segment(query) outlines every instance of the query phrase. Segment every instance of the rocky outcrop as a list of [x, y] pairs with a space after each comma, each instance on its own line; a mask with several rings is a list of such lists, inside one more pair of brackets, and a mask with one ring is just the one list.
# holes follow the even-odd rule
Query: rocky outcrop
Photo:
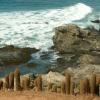
[[3, 66], [10, 65], [14, 65], [24, 63], [28, 61], [31, 57], [31, 54], [37, 52], [38, 50], [34, 48], [21, 48], [15, 47], [11, 45], [10, 46], [6, 46], [2, 48], [0, 48], [0, 65]]
[[[55, 71], [62, 72], [69, 68], [73, 68], [73, 69], [77, 70], [77, 72], [79, 71], [78, 67], [83, 67], [81, 71], [80, 69], [80, 73], [83, 72], [85, 66], [87, 69], [87, 66], [91, 65], [91, 66], [93, 65], [98, 67], [99, 65], [100, 67], [100, 32], [93, 28], [85, 28], [83, 29], [77, 26], [77, 25], [72, 24], [68, 24], [66, 25], [60, 26], [55, 28], [55, 34], [53, 38], [54, 45], [54, 49], [57, 51], [59, 51], [59, 57], [61, 57], [57, 59], [57, 65], [52, 67], [52, 70]], [[84, 70], [84, 74], [86, 74], [85, 72]]]
[[98, 35], [98, 32], [93, 32], [89, 29], [82, 29], [76, 25], [72, 24], [67, 24], [69, 25], [60, 26], [55, 28], [55, 34], [53, 38], [54, 45], [55, 49], [59, 51], [61, 53], [86, 53], [91, 51], [100, 50], [100, 35]]

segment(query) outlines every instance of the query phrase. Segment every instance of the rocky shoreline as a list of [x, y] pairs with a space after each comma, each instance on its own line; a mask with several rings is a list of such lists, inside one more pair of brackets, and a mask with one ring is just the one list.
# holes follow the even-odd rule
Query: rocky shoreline
[[[74, 24], [68, 24], [66, 25], [60, 26], [55, 28], [55, 36], [54, 34], [53, 41], [54, 45], [52, 49], [54, 49], [56, 53], [57, 52], [58, 52], [59, 58], [57, 59], [57, 63], [50, 68], [48, 72], [50, 71], [53, 72], [57, 72], [62, 75], [67, 72], [71, 74], [72, 77], [76, 80], [77, 80], [81, 79], [85, 77], [89, 77], [89, 75], [93, 73], [98, 74], [100, 73], [100, 59], [99, 61], [100, 55], [100, 32], [93, 28], [85, 28], [83, 29]], [[34, 48], [21, 48], [15, 47], [11, 45], [10, 46], [6, 46], [2, 48], [0, 48], [0, 65], [2, 66], [11, 65], [15, 65], [25, 63], [31, 59], [31, 54], [40, 51]], [[28, 64], [30, 65], [25, 64], [28, 66], [37, 66], [34, 64]]]
[[[58, 72], [62, 74], [68, 72], [74, 77], [72, 78], [79, 79], [85, 77], [89, 77], [89, 74], [96, 73], [94, 74], [99, 74], [100, 72], [100, 59], [99, 61], [100, 55], [100, 32], [95, 29], [92, 27], [84, 28], [84, 29], [74, 24], [66, 24], [68, 25], [63, 25], [55, 28], [55, 34], [53, 37], [53, 41], [54, 45], [52, 49], [56, 51], [54, 52], [58, 52], [59, 59], [58, 57], [57, 59], [57, 63], [54, 65], [52, 67], [52, 64], [50, 69], [48, 69], [48, 73], [50, 71], [54, 72]], [[3, 67], [1, 66], [15, 65], [26, 63], [26, 64], [25, 65], [30, 67], [31, 66], [36, 66], [36, 65], [32, 63], [33, 64], [27, 64], [26, 62], [30, 60], [31, 58], [31, 54], [34, 53], [38, 52], [40, 50], [33, 48], [19, 48], [12, 45], [8, 45], [10, 46], [7, 46], [0, 48], [0, 66]], [[44, 53], [43, 57], [47, 56]]]
[[[38, 74], [36, 75], [32, 73], [27, 74], [20, 77], [20, 73], [18, 69], [18, 74], [15, 70], [14, 75], [14, 77], [19, 77], [19, 79], [16, 78], [17, 81], [15, 83], [21, 78], [20, 83], [22, 88], [20, 89], [27, 89], [31, 88], [35, 91], [37, 91], [37, 86], [40, 90], [42, 86], [42, 89], [43, 91], [47, 90], [48, 86], [52, 84], [53, 84], [52, 90], [50, 91], [54, 92], [56, 91], [58, 92], [62, 90], [62, 82], [65, 82], [66, 76], [67, 74], [69, 78], [67, 81], [72, 83], [68, 85], [70, 85], [73, 83], [75, 83], [74, 92], [74, 94], [78, 93], [79, 94], [81, 88], [81, 84], [83, 86], [85, 86], [84, 82], [88, 81], [90, 85], [94, 83], [95, 81], [95, 85], [94, 87], [99, 86], [100, 82], [100, 59], [99, 61], [100, 55], [100, 32], [92, 28], [87, 28], [83, 29], [73, 24], [68, 24], [66, 25], [57, 27], [56, 29], [55, 27], [55, 34], [53, 38], [54, 45], [54, 49], [57, 53], [58, 52], [59, 57], [57, 60], [57, 64], [53, 66], [51, 66], [51, 69], [45, 74]], [[12, 46], [5, 46], [7, 47], [0, 48], [0, 63], [1, 65], [18, 64], [27, 62], [31, 58], [31, 54], [40, 51], [34, 48], [20, 48]], [[9, 75], [1, 79], [1, 82], [5, 83], [3, 84], [10, 83], [6, 80], [10, 79], [10, 73]], [[93, 79], [94, 82], [89, 82]], [[90, 89], [93, 87], [88, 86]], [[94, 95], [96, 92], [96, 88], [95, 87], [95, 91]], [[85, 91], [83, 88], [81, 89]], [[87, 92], [90, 93], [90, 91]]]

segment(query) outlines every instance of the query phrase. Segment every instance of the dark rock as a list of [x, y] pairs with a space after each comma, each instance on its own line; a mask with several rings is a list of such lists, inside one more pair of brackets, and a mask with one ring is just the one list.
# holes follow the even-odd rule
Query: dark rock
[[31, 57], [31, 54], [37, 52], [38, 51], [40, 51], [34, 48], [27, 48], [29, 47], [25, 48], [21, 48], [15, 47], [12, 45], [9, 46], [6, 46], [2, 48], [0, 48], [0, 65], [4, 66], [7, 65], [14, 65], [24, 63], [28, 61]]

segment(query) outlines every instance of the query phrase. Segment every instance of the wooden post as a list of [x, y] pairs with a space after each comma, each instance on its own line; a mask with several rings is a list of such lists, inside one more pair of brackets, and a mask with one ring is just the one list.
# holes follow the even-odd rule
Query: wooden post
[[61, 84], [61, 93], [66, 94], [66, 91], [65, 82], [64, 80]]
[[6, 90], [8, 90], [9, 86], [9, 76], [6, 76], [4, 79], [3, 85], [3, 89]]
[[85, 87], [84, 80], [80, 80], [80, 94], [83, 95], [85, 94]]
[[73, 82], [73, 78], [71, 78], [70, 87], [70, 94], [73, 95], [74, 93], [75, 83]]
[[90, 93], [90, 88], [89, 81], [86, 77], [84, 80], [85, 88], [85, 93], [88, 94]]
[[96, 92], [96, 75], [94, 74], [91, 75], [90, 84], [90, 93], [94, 95]]
[[98, 93], [100, 97], [100, 83], [99, 85], [99, 93]]
[[37, 81], [37, 89], [38, 91], [42, 91], [42, 77], [40, 76], [38, 76]]
[[3, 81], [0, 80], [0, 90], [3, 89]]
[[12, 89], [14, 88], [14, 73], [12, 71], [9, 75], [9, 88]]
[[19, 69], [16, 69], [14, 73], [14, 91], [19, 91], [20, 89], [20, 73]]
[[67, 73], [66, 76], [66, 85], [65, 83], [66, 89], [66, 94], [69, 95], [70, 93], [70, 82], [71, 78], [70, 74]]
[[23, 83], [24, 81], [23, 86], [24, 91], [25, 90], [29, 90], [30, 86], [30, 79], [28, 78], [24, 78]]

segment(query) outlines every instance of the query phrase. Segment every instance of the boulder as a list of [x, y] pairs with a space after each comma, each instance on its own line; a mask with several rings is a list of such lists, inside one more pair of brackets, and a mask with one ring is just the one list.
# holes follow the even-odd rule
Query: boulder
[[55, 49], [61, 53], [86, 53], [91, 51], [92, 50], [100, 50], [100, 35], [96, 33], [91, 31], [92, 30], [84, 29], [83, 29], [77, 26], [77, 25], [72, 24], [68, 24], [66, 25], [60, 26], [55, 28], [55, 34], [53, 38], [53, 41]]
[[38, 51], [40, 51], [34, 48], [21, 48], [15, 47], [11, 45], [10, 46], [6, 46], [2, 48], [0, 48], [0, 65], [3, 66], [10, 65], [14, 65], [24, 63], [28, 61], [31, 57], [31, 54], [37, 52]]
[[42, 79], [44, 84], [46, 84], [50, 83], [55, 84], [59, 86], [61, 83], [61, 82], [65, 80], [65, 76], [57, 72], [53, 72], [51, 70], [48, 74], [42, 75]]
[[54, 46], [53, 46], [55, 50], [59, 52], [59, 58], [57, 59], [57, 63], [56, 65], [52, 67], [52, 71], [56, 71], [61, 73], [65, 71], [65, 69], [71, 68], [76, 69], [80, 67], [81, 64], [84, 70], [84, 66], [87, 67], [89, 65], [93, 65], [97, 66], [99, 65], [100, 67], [100, 59], [99, 61], [100, 57], [100, 32], [93, 28], [81, 28], [74, 24], [66, 24], [68, 25], [63, 25], [55, 28], [55, 34], [53, 38], [53, 40]]

